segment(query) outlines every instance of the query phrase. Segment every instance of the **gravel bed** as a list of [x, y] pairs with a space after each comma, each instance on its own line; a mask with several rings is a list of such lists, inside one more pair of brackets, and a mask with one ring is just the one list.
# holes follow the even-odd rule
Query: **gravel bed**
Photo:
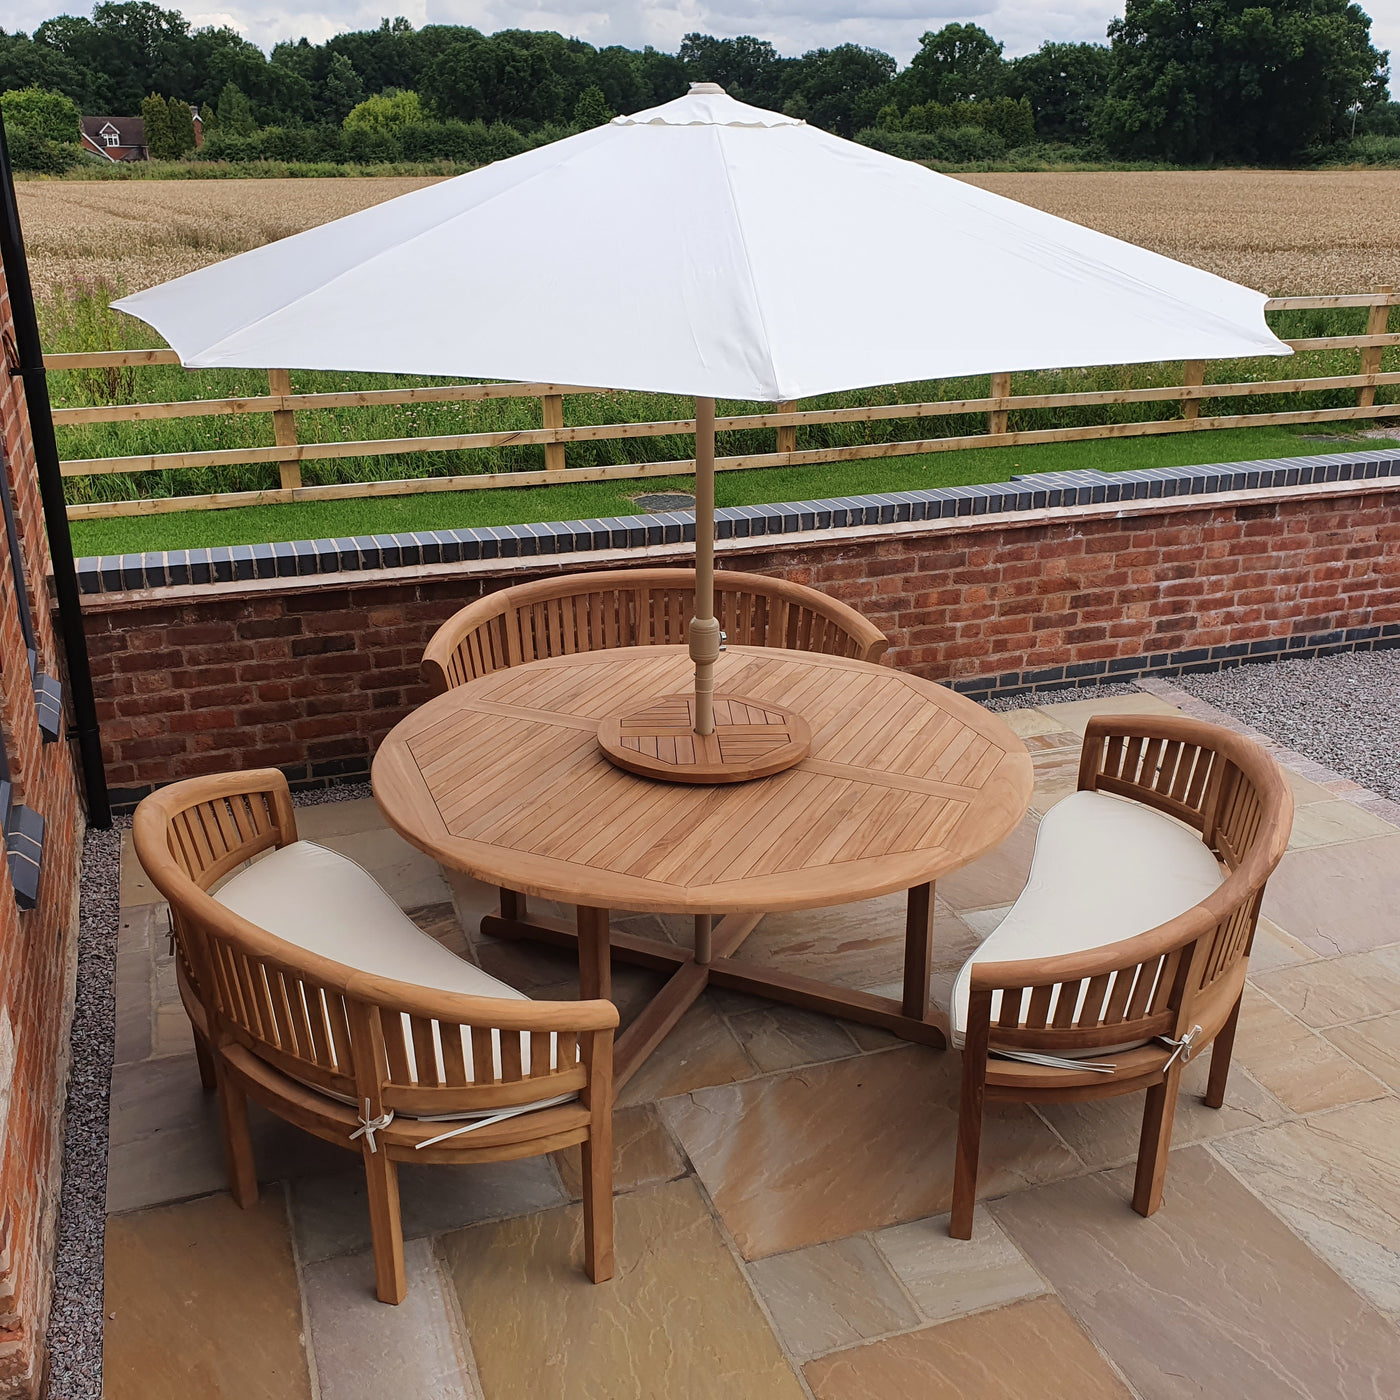
[[1174, 677], [1174, 682], [1189, 693], [1273, 737], [1277, 741], [1386, 798], [1400, 802], [1400, 650], [1345, 653], [1327, 657], [1243, 666], [1215, 674]]
[[103, 1257], [110, 1087], [115, 1035], [115, 977], [119, 916], [121, 830], [116, 827], [106, 831], [88, 830], [84, 841], [81, 871], [76, 999], [71, 1034], [72, 1060], [64, 1129], [62, 1182], [57, 1229], [54, 1292], [48, 1330], [49, 1366], [44, 1395], [50, 1400], [102, 1400]]
[[992, 698], [980, 702], [984, 708], [994, 712], [1002, 712], [1065, 702], [1131, 695], [1141, 693], [1140, 688], [1132, 683], [1106, 683], [1101, 685], [1037, 691], [1013, 696]]

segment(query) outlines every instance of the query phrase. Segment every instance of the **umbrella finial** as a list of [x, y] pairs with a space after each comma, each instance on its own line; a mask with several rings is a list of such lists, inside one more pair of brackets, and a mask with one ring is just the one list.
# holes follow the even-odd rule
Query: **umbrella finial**
[[690, 94], [727, 95], [726, 91], [721, 85], [711, 82], [690, 82], [689, 87]]

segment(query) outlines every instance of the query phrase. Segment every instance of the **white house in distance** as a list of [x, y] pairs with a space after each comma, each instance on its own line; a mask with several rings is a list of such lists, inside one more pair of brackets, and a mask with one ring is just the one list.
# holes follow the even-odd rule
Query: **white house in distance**
[[[142, 117], [120, 117], [84, 116], [81, 120], [81, 145], [84, 150], [115, 163], [150, 159]], [[196, 149], [202, 145], [202, 121], [197, 109], [192, 108]]]

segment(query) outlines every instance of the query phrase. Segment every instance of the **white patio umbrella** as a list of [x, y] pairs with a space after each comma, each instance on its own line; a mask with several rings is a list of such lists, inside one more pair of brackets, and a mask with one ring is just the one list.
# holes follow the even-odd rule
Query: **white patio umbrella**
[[713, 607], [714, 399], [786, 401], [856, 387], [993, 372], [1114, 363], [1288, 354], [1266, 326], [1263, 295], [1192, 267], [731, 98], [714, 84], [693, 84], [687, 96], [227, 260], [114, 303], [159, 330], [187, 367], [277, 367], [505, 378], [686, 394], [696, 398], [697, 599], [690, 646], [696, 664], [695, 731], [711, 733], [713, 669], [720, 642]]

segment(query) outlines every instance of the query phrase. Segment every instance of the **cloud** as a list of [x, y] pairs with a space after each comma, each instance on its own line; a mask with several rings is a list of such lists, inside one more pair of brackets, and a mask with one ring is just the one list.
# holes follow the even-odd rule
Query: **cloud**
[[[652, 46], [673, 52], [686, 32], [697, 31], [723, 35], [751, 34], [769, 40], [785, 55], [852, 41], [880, 48], [905, 63], [917, 49], [921, 33], [953, 21], [978, 23], [1004, 43], [1009, 57], [1035, 50], [1044, 40], [1104, 42], [1108, 22], [1122, 11], [1122, 0], [889, 0], [621, 0], [606, 5], [599, 0], [304, 0], [286, 5], [270, 0], [224, 0], [227, 8], [188, 14], [194, 24], [226, 24], [267, 51], [278, 41], [304, 36], [317, 43], [341, 31], [376, 27], [386, 11], [404, 14], [416, 27], [429, 23], [470, 24], [488, 33], [505, 28], [551, 29], [600, 45]], [[1374, 43], [1395, 53], [1400, 71], [1400, 0], [1370, 0]], [[58, 0], [7, 0], [5, 26], [29, 30], [63, 7]], [[83, 13], [82, 0], [69, 8]]]

